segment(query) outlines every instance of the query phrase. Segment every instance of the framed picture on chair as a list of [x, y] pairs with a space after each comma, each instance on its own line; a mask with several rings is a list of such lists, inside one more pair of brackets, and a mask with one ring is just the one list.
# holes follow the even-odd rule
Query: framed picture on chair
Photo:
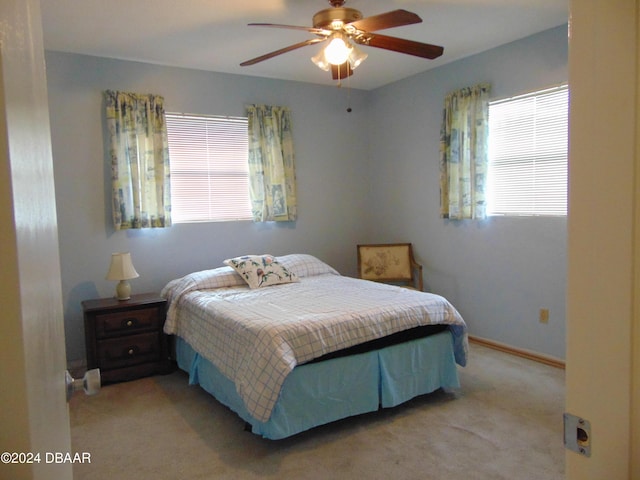
[[405, 284], [402, 286], [408, 286], [422, 290], [422, 267], [414, 260], [411, 243], [399, 243], [395, 244], [366, 244], [357, 246], [358, 254], [358, 276], [363, 279], [383, 282]]

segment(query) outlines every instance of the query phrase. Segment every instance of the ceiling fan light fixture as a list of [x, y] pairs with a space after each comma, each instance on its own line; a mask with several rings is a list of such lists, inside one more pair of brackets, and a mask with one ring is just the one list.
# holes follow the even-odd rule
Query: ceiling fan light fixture
[[342, 65], [348, 58], [353, 48], [353, 46], [340, 34], [334, 34], [330, 42], [324, 50], [325, 59], [332, 65]]

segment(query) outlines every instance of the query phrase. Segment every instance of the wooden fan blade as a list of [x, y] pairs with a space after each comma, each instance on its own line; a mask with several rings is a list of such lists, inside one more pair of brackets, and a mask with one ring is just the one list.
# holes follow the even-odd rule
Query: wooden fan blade
[[326, 40], [326, 38], [314, 38], [277, 50], [255, 58], [241, 63], [240, 66], [249, 66], [288, 52], [301, 48], [305, 46], [310, 45], [321, 42]]
[[443, 54], [444, 47], [404, 39], [376, 34], [371, 34], [365, 39], [357, 42], [370, 46], [407, 54], [424, 58], [431, 59], [437, 58]]
[[259, 23], [249, 23], [248, 26], [256, 26], [274, 28], [289, 29], [306, 31], [313, 34], [329, 36], [332, 32], [331, 31], [319, 28], [302, 26], [285, 25], [281, 24]]
[[423, 21], [417, 14], [404, 10], [400, 9], [385, 13], [368, 17], [352, 22], [349, 24], [359, 30], [371, 32], [396, 27], [419, 23]]
[[340, 80], [352, 75], [353, 74], [353, 70], [350, 65], [348, 61], [340, 65], [331, 65], [331, 71], [333, 80]]

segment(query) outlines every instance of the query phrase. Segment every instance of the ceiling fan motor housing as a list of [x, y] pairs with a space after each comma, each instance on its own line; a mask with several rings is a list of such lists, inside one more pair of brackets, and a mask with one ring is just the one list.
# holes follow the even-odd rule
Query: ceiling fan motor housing
[[[342, 25], [347, 24], [362, 19], [363, 17], [362, 13], [358, 10], [346, 7], [337, 7], [323, 10], [316, 13], [313, 17], [313, 26], [316, 28], [322, 28], [330, 30], [338, 30], [342, 28]], [[339, 25], [337, 28], [333, 25]]]

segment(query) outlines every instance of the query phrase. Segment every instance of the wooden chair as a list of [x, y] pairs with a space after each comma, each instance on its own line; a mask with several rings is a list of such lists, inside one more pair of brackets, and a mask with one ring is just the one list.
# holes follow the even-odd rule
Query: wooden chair
[[413, 256], [412, 243], [397, 243], [395, 244], [371, 244], [357, 245], [358, 274], [359, 278], [363, 279], [395, 284], [422, 291], [423, 289], [422, 266], [416, 262]]

